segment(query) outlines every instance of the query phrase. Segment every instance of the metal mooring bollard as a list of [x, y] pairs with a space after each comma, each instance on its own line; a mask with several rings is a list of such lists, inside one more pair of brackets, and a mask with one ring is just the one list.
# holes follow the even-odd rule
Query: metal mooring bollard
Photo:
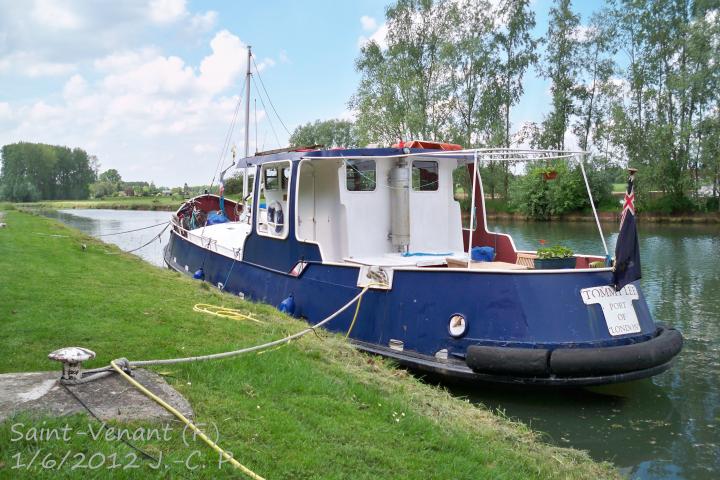
[[82, 362], [95, 358], [96, 353], [88, 349], [80, 347], [66, 347], [48, 354], [48, 358], [52, 360], [58, 361], [63, 363], [63, 373], [60, 381], [76, 381], [82, 379]]

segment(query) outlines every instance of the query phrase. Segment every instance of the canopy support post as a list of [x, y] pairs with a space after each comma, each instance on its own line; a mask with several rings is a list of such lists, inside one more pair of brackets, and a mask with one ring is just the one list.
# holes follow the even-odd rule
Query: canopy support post
[[609, 253], [608, 249], [601, 226], [597, 212], [594, 203], [594, 201], [584, 167], [584, 155], [580, 155], [579, 160], [581, 170], [589, 198], [591, 207], [594, 215], [595, 220], [603, 245], [606, 257], [609, 257]]
[[473, 167], [473, 175], [472, 173], [473, 180], [471, 192], [472, 190], [470, 225], [470, 230], [468, 240], [468, 247], [467, 251], [468, 257], [468, 268], [470, 268], [472, 259], [471, 255], [473, 236], [476, 227], [475, 223], [476, 209], [476, 184], [478, 176], [477, 168], [478, 166], [478, 153], [476, 149], [474, 152]]

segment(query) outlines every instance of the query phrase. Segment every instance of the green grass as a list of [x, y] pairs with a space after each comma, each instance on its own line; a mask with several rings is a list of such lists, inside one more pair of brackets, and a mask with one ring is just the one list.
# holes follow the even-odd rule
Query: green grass
[[[420, 381], [386, 361], [358, 353], [339, 336], [321, 333], [272, 351], [224, 360], [156, 368], [193, 404], [197, 422], [217, 425], [220, 445], [232, 452], [240, 462], [267, 478], [470, 478], [474, 479], [575, 478], [617, 478], [617, 473], [610, 465], [593, 463], [585, 453], [545, 445], [527, 428]], [[18, 211], [6, 211], [7, 228], [0, 230], [0, 372], [53, 370], [59, 367], [47, 359], [47, 353], [59, 347], [77, 345], [94, 349], [99, 357], [88, 366], [101, 366], [115, 358], [148, 359], [213, 353], [252, 345], [300, 330], [305, 324], [280, 314], [273, 307], [245, 302], [170, 271], [154, 267], [51, 220]], [[147, 460], [137, 459], [138, 469], [107, 469], [115, 453], [115, 464], [126, 465], [133, 451], [121, 443], [71, 435], [70, 442], [17, 440], [11, 428], [14, 423], [57, 428], [69, 423], [72, 428], [84, 430], [90, 420], [82, 414], [67, 418], [32, 418], [24, 414], [0, 424], [0, 478], [149, 478], [236, 478], [240, 475], [228, 465], [218, 471], [216, 455], [201, 443], [184, 447], [178, 424], [174, 424], [170, 441], [135, 442], [155, 455], [161, 455], [168, 469], [153, 470]], [[72, 463], [54, 471], [35, 466], [29, 469], [13, 469], [18, 460], [26, 464], [39, 448], [41, 458], [59, 460], [68, 452], [106, 461], [98, 470], [71, 470]], [[202, 302], [240, 308], [268, 321], [267, 326], [229, 320], [192, 312], [192, 305]], [[184, 462], [207, 467], [188, 471]]]
[[493, 199], [485, 198], [485, 208], [488, 213], [515, 213], [514, 208], [509, 204], [507, 200], [499, 198]]
[[181, 196], [164, 197], [115, 197], [98, 199], [82, 200], [51, 200], [28, 203], [20, 203], [15, 205], [23, 208], [44, 209], [116, 209], [139, 210], [154, 210], [173, 211], [177, 209], [183, 201]]

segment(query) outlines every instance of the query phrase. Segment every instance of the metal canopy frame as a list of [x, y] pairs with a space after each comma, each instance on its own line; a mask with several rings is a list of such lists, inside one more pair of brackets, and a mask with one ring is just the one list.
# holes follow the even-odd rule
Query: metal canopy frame
[[333, 151], [334, 155], [304, 155], [301, 159], [316, 160], [326, 160], [373, 159], [411, 157], [446, 157], [460, 161], [467, 165], [473, 163], [474, 169], [472, 192], [473, 198], [471, 210], [471, 229], [468, 250], [472, 247], [472, 234], [475, 229], [474, 220], [476, 212], [475, 198], [476, 182], [482, 184], [478, 164], [486, 162], [528, 162], [562, 160], [575, 161], [579, 164], [597, 228], [606, 256], [609, 257], [609, 252], [597, 212], [584, 165], [587, 152], [581, 151], [541, 149], [493, 148], [470, 149], [442, 151], [443, 150], [396, 149], [392, 150], [387, 149], [388, 154], [364, 155], [357, 155], [358, 150], [348, 150], [346, 155], [343, 150]]

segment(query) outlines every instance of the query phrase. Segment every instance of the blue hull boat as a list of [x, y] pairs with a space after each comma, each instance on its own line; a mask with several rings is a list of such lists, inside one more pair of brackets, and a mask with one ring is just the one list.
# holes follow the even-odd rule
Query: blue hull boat
[[[349, 309], [326, 325], [327, 329], [345, 334], [361, 350], [391, 358], [412, 368], [467, 380], [547, 385], [593, 385], [629, 381], [654, 375], [668, 369], [683, 345], [679, 331], [655, 324], [640, 286], [636, 281], [617, 291], [613, 287], [613, 268], [605, 265], [607, 255], [573, 255], [570, 269], [534, 268], [535, 252], [518, 251], [509, 235], [487, 231], [480, 167], [482, 161], [583, 159], [569, 152], [489, 150], [458, 150], [453, 146], [422, 142], [409, 147], [296, 151], [288, 150], [252, 156], [240, 161], [249, 191], [241, 204], [206, 194], [185, 202], [175, 214], [164, 260], [170, 268], [205, 281], [244, 298], [283, 307], [286, 312], [314, 324], [336, 311], [368, 286], [354, 322], [355, 308]], [[469, 225], [464, 227], [459, 203], [454, 197], [453, 171], [466, 168], [472, 180], [472, 210]], [[490, 248], [491, 261], [473, 261], [476, 247]], [[206, 221], [220, 209], [219, 223]]]

